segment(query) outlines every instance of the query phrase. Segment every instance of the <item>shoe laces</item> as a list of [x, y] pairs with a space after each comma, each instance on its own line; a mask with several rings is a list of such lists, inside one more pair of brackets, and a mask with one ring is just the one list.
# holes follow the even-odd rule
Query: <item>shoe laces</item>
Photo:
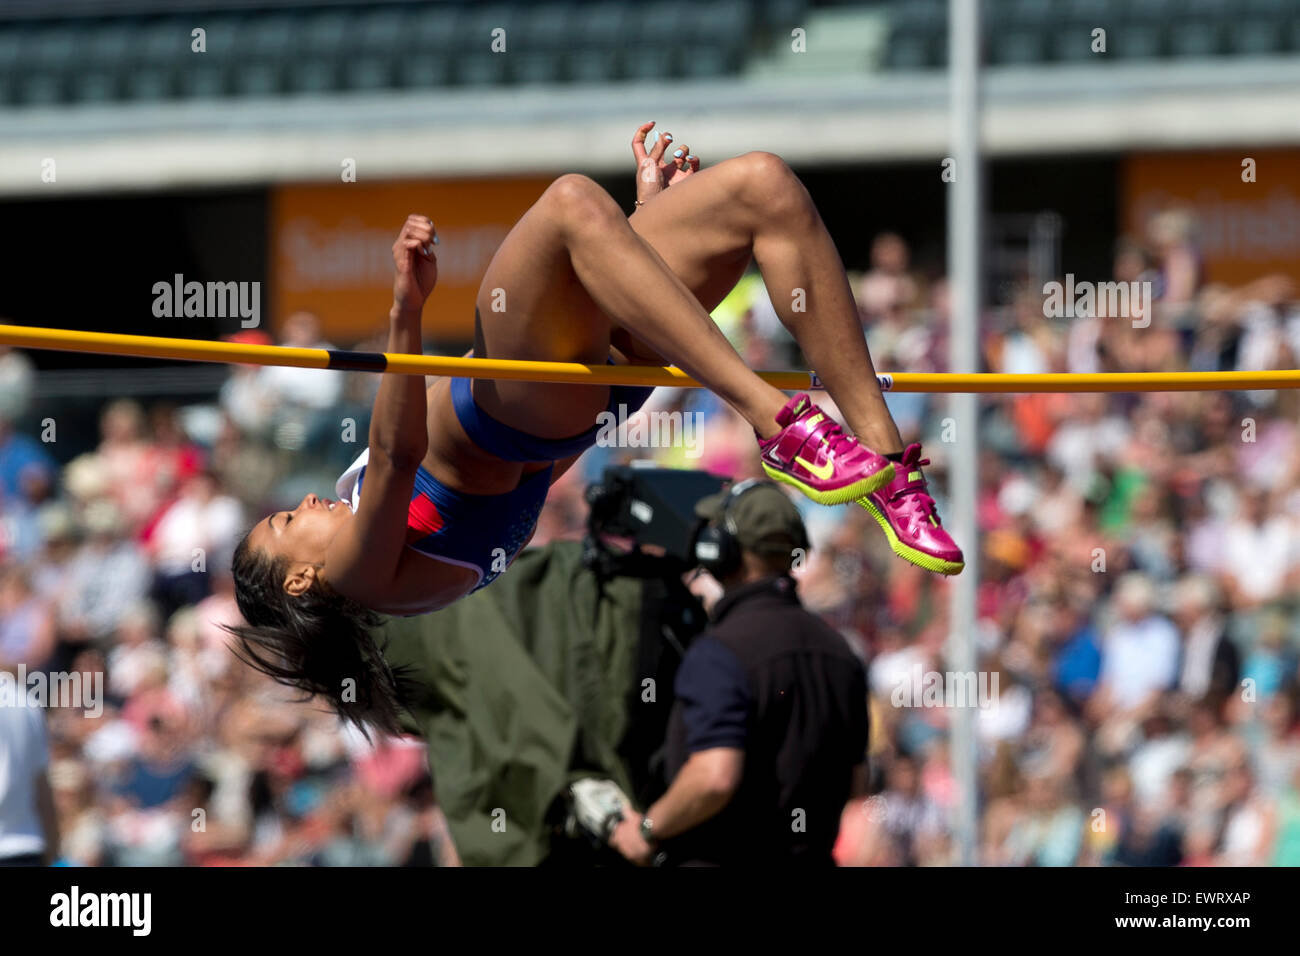
[[814, 427], [813, 436], [822, 447], [826, 448], [830, 454], [849, 453], [859, 445], [857, 439], [844, 433], [842, 426], [827, 416], [825, 428], [821, 422]]
[[[916, 504], [922, 511], [924, 517], [937, 517], [937, 507], [935, 501], [928, 493], [924, 476], [920, 474], [918, 478], [906, 481], [889, 494], [890, 504], [898, 502], [905, 496], [916, 496]], [[914, 461], [905, 460], [896, 463], [896, 467], [904, 467], [908, 474], [930, 464], [930, 459], [921, 459]]]

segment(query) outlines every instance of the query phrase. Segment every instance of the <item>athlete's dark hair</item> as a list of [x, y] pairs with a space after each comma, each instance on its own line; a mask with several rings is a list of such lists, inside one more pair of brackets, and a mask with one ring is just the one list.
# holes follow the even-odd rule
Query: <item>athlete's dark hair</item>
[[290, 561], [252, 547], [246, 534], [234, 552], [232, 566], [237, 604], [247, 624], [224, 626], [239, 641], [233, 652], [244, 662], [281, 683], [328, 700], [335, 711], [369, 737], [368, 726], [396, 735], [402, 733], [399, 716], [412, 688], [404, 667], [394, 671], [384, 659], [383, 648], [371, 633], [383, 620], [376, 612], [343, 596], [318, 579], [301, 595], [292, 595], [283, 588]]

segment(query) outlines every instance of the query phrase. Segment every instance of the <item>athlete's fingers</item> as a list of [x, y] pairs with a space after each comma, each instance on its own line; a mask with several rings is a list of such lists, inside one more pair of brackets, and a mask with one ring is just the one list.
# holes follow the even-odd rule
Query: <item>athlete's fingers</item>
[[427, 238], [432, 236], [434, 232], [434, 228], [431, 220], [423, 216], [413, 216], [408, 219], [403, 231], [409, 235], [419, 235]]
[[433, 258], [433, 251], [432, 244], [428, 241], [417, 238], [411, 238], [403, 241], [403, 247], [409, 255], [415, 254], [428, 259]]
[[418, 241], [425, 255], [431, 256], [434, 248], [439, 242], [437, 235], [430, 226], [423, 222], [417, 222], [408, 227], [406, 238]]
[[655, 121], [650, 121], [641, 125], [634, 134], [632, 145], [634, 156], [638, 164], [647, 157], [647, 153], [645, 144], [648, 134], [655, 124]]
[[412, 271], [412, 252], [407, 246], [405, 240], [400, 240], [393, 246], [393, 256], [395, 268], [399, 275]]
[[662, 160], [665, 151], [672, 142], [673, 137], [671, 133], [663, 133], [658, 138], [649, 152], [649, 156], [658, 163]]
[[427, 242], [438, 243], [436, 229], [431, 219], [423, 215], [411, 214], [403, 226], [402, 235], [407, 236], [419, 236]]
[[671, 167], [674, 171], [668, 174], [670, 183], [676, 183], [698, 171], [699, 166], [699, 162], [698, 158], [693, 156], [688, 153], [681, 161], [683, 165], [679, 169]]

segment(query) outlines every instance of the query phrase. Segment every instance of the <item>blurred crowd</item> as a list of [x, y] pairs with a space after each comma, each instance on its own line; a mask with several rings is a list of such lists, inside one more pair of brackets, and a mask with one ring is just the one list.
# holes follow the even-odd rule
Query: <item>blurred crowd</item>
[[[981, 672], [998, 677], [998, 705], [978, 710], [979, 779], [978, 858], [987, 865], [1296, 865], [1300, 863], [1300, 610], [1293, 596], [1300, 576], [1300, 397], [1294, 391], [985, 396], [981, 402], [978, 623], [973, 634]], [[891, 558], [875, 536], [850, 521], [824, 531], [822, 564], [811, 566], [808, 597], [852, 636], [871, 660], [874, 795], [845, 811], [838, 853], [843, 863], [936, 865], [953, 861], [957, 795], [948, 750], [949, 709], [893, 706], [893, 690], [915, 670], [944, 672], [948, 584]], [[1028, 286], [981, 326], [986, 369], [1009, 373], [1256, 370], [1300, 367], [1300, 314], [1289, 279], [1270, 275], [1234, 288], [1206, 282], [1187, 213], [1173, 208], [1152, 218], [1146, 235], [1117, 241], [1112, 275], [1078, 279], [1152, 283], [1152, 315], [1142, 314], [1135, 300], [1125, 315], [1047, 318], [1042, 289]], [[858, 278], [858, 296], [875, 358], [882, 369], [945, 370], [946, 283], [912, 273], [901, 237], [878, 237], [870, 271]], [[940, 397], [891, 396], [906, 438], [924, 441], [933, 486], [944, 488], [948, 441]]]
[[[1295, 391], [986, 396], [982, 401], [978, 542], [959, 542], [979, 556], [977, 665], [997, 695], [978, 710], [978, 859], [988, 865], [1300, 865], [1300, 610], [1291, 596], [1300, 574], [1300, 401]], [[374, 377], [336, 372], [236, 367], [214, 402], [182, 409], [119, 399], [104, 405], [97, 448], [59, 467], [40, 437], [10, 427], [30, 406], [34, 372], [23, 354], [0, 356], [0, 668], [105, 673], [103, 717], [51, 710], [50, 773], [62, 834], [60, 857], [70, 864], [412, 864], [455, 861], [418, 741], [367, 740], [342, 728], [320, 703], [298, 701], [236, 660], [219, 625], [237, 621], [228, 563], [235, 544], [257, 515], [331, 485], [365, 440]], [[957, 787], [949, 757], [950, 708], [899, 705], [896, 690], [918, 673], [944, 672], [950, 582], [897, 559], [861, 508], [822, 508], [801, 502], [814, 547], [799, 577], [804, 602], [837, 626], [869, 665], [872, 794], [845, 807], [837, 856], [844, 865], [939, 865], [956, 861]], [[1112, 275], [1087, 279], [1152, 283], [1152, 314], [1047, 318], [1042, 289], [1028, 284], [982, 322], [982, 354], [992, 372], [1071, 372], [1297, 368], [1300, 316], [1289, 280], [1272, 276], [1231, 288], [1206, 282], [1188, 217], [1173, 209], [1116, 245]], [[913, 267], [905, 239], [888, 233], [875, 238], [868, 270], [850, 276], [878, 370], [945, 371], [948, 290], [944, 277]], [[533, 544], [581, 536], [587, 511], [582, 492], [606, 464], [636, 458], [744, 477], [759, 475], [751, 433], [740, 418], [703, 390], [659, 390], [645, 411], [693, 412], [703, 425], [695, 449], [596, 447], [555, 486]], [[801, 358], [752, 272], [714, 314], [753, 368], [799, 366]], [[954, 429], [941, 396], [892, 394], [887, 398], [906, 441], [922, 441], [941, 515]], [[281, 324], [281, 344], [324, 346], [314, 317], [300, 313]]]
[[[427, 865], [455, 863], [455, 852], [435, 800], [422, 743], [411, 739], [365, 740], [316, 702], [304, 702], [243, 664], [232, 653], [221, 625], [240, 622], [229, 569], [234, 547], [268, 502], [289, 500], [304, 485], [325, 481], [364, 444], [370, 382], [335, 372], [236, 367], [214, 404], [180, 409], [164, 403], [145, 408], [131, 398], [109, 401], [102, 410], [98, 445], [59, 467], [51, 444], [9, 426], [30, 408], [35, 378], [29, 358], [13, 351], [0, 355], [0, 665], [13, 677], [41, 673], [83, 675], [80, 698], [48, 710], [49, 779], [61, 835], [57, 858], [70, 865]], [[279, 344], [319, 345], [314, 317], [298, 314], [287, 321]], [[342, 420], [356, 415], [348, 394], [356, 388], [362, 405], [358, 437], [348, 444]]]

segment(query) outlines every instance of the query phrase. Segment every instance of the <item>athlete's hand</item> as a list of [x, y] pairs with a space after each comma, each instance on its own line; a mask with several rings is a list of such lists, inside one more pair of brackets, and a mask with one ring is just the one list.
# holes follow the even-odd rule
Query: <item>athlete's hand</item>
[[[637, 200], [644, 202], [668, 187], [698, 171], [700, 164], [698, 157], [691, 154], [690, 149], [686, 144], [675, 144], [670, 133], [661, 134], [648, 152], [646, 148], [646, 137], [656, 124], [651, 121], [639, 127], [633, 137], [632, 148], [637, 164]], [[665, 161], [665, 153], [671, 150]]]
[[437, 283], [438, 271], [434, 248], [438, 241], [432, 221], [428, 217], [412, 214], [406, 221], [393, 247], [393, 253], [396, 273], [394, 283], [394, 303], [401, 311], [419, 312]]

